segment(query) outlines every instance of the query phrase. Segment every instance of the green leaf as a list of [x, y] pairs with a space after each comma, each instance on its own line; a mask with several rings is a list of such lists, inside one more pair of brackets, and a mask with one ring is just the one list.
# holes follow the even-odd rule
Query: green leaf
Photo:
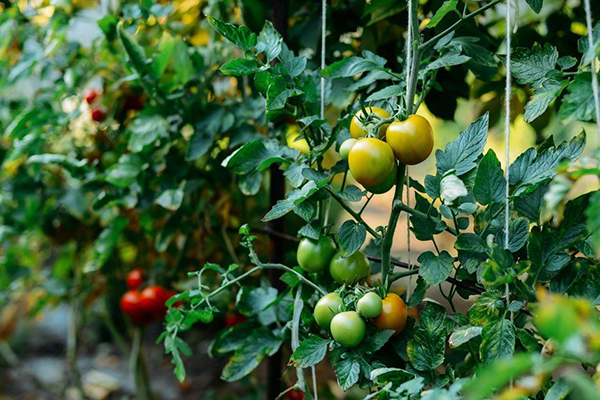
[[144, 147], [154, 143], [159, 139], [168, 137], [168, 133], [169, 125], [164, 117], [154, 114], [156, 115], [140, 115], [131, 123], [130, 128], [131, 133], [129, 138], [128, 147], [132, 152], [138, 152], [142, 151]]
[[429, 303], [425, 308], [421, 314], [421, 322], [419, 326], [415, 328], [412, 338], [408, 341], [407, 352], [409, 358], [414, 368], [419, 371], [433, 370], [443, 363], [446, 343], [446, 338], [450, 325], [444, 309], [439, 306]]
[[60, 154], [54, 154], [47, 153], [43, 154], [38, 154], [30, 156], [27, 160], [27, 164], [54, 164], [61, 165], [68, 168], [75, 169], [79, 169], [84, 168], [87, 164], [87, 160], [78, 160], [72, 157], [67, 156]]
[[158, 54], [153, 58], [152, 63], [153, 69], [156, 76], [161, 77], [166, 70], [172, 58], [173, 52], [175, 48], [175, 43], [178, 41], [167, 32], [163, 32], [159, 46], [158, 50]]
[[477, 171], [473, 188], [473, 194], [478, 202], [483, 205], [488, 205], [494, 203], [499, 203], [503, 201], [506, 192], [505, 187], [505, 180], [499, 159], [498, 160], [494, 151], [491, 148], [482, 159], [479, 164]]
[[533, 121], [544, 113], [555, 98], [559, 96], [568, 83], [566, 80], [561, 82], [551, 79], [549, 79], [539, 87], [535, 88], [534, 93], [525, 107], [524, 117], [527, 122], [531, 122]]
[[223, 161], [222, 165], [233, 170], [236, 174], [246, 174], [257, 171], [263, 171], [274, 163], [281, 162], [289, 162], [293, 161], [299, 152], [283, 146], [276, 140], [264, 140], [260, 139], [247, 143]]
[[119, 162], [109, 168], [107, 175], [105, 179], [108, 182], [120, 188], [126, 188], [134, 182], [139, 174], [144, 168], [144, 163], [140, 156], [133, 154], [125, 154], [119, 158]]
[[420, 263], [419, 274], [429, 285], [436, 285], [446, 280], [450, 275], [453, 269], [453, 259], [448, 252], [442, 251], [437, 257], [432, 251], [428, 251], [421, 254], [418, 259], [419, 263]]
[[143, 47], [139, 45], [135, 39], [123, 28], [122, 23], [118, 27], [118, 32], [121, 43], [124, 49], [127, 56], [127, 62], [131, 65], [134, 70], [140, 74], [143, 74], [146, 70], [147, 64], [148, 64]]
[[176, 73], [175, 78], [176, 82], [182, 85], [186, 85], [194, 76], [195, 72], [195, 68], [189, 53], [189, 48], [180, 38], [174, 43], [172, 66]]
[[439, 150], [436, 151], [437, 167], [438, 175], [442, 176], [447, 172], [453, 169], [456, 171], [456, 175], [460, 176], [470, 171], [477, 166], [475, 162], [482, 153], [486, 142], [489, 122], [489, 114], [487, 113], [481, 117], [470, 125], [466, 130], [461, 132], [458, 137], [447, 145], [445, 151]]
[[334, 369], [340, 388], [344, 391], [348, 390], [351, 387], [358, 382], [360, 371], [360, 365], [358, 361], [354, 358], [346, 358], [339, 361], [334, 365]]
[[489, 249], [486, 243], [483, 238], [476, 234], [472, 233], [461, 233], [457, 238], [454, 247], [458, 250], [462, 250], [471, 252], [488, 253]]
[[304, 201], [320, 189], [314, 181], [309, 181], [301, 188], [288, 192], [286, 199], [279, 200], [272, 208], [261, 220], [264, 222], [270, 221], [281, 217], [293, 210], [296, 206]]
[[258, 287], [247, 290], [249, 288], [245, 287], [238, 295], [237, 306], [242, 313], [249, 315], [257, 315], [271, 306], [276, 302], [278, 291], [272, 287]]
[[[108, 41], [112, 41], [116, 38], [118, 21], [117, 17], [113, 15], [107, 15], [97, 21], [99, 27], [105, 35]], [[11, 19], [9, 19], [0, 28], [0, 38], [4, 37], [3, 36], [1, 31], [5, 25], [10, 26]], [[0, 54], [2, 54], [4, 45], [0, 39]]]
[[338, 196], [344, 200], [352, 202], [357, 202], [361, 200], [364, 195], [365, 192], [361, 190], [361, 189], [354, 185], [348, 185], [344, 190], [344, 191], [338, 193]]
[[239, 76], [247, 76], [259, 71], [260, 67], [255, 60], [242, 58], [238, 58], [227, 63], [221, 66], [220, 69], [221, 72], [226, 75]]
[[461, 54], [455, 51], [445, 54], [432, 62], [427, 64], [419, 73], [422, 77], [428, 73], [436, 70], [442, 68], [454, 66], [463, 64], [471, 60], [471, 57]]
[[341, 226], [337, 234], [339, 246], [344, 257], [347, 257], [353, 254], [361, 248], [366, 238], [366, 227], [352, 220], [347, 220]]
[[540, 184], [532, 191], [521, 195], [514, 199], [514, 209], [518, 214], [527, 218], [533, 222], [538, 222], [540, 217], [540, 211], [543, 200], [543, 197], [547, 190], [548, 186], [547, 184]]
[[482, 342], [480, 348], [480, 354], [483, 361], [490, 362], [500, 359], [509, 357], [513, 354], [515, 345], [515, 330], [514, 326], [510, 320], [502, 318], [497, 321], [485, 325], [482, 331]]
[[155, 203], [168, 210], [172, 211], [176, 211], [181, 205], [183, 201], [184, 193], [185, 181], [183, 181], [179, 188], [175, 189], [169, 189], [164, 191], [155, 201]]
[[440, 7], [436, 12], [427, 25], [427, 28], [434, 28], [448, 13], [456, 10], [458, 4], [458, 0], [446, 0]]
[[400, 84], [387, 86], [384, 88], [373, 93], [367, 97], [366, 102], [370, 102], [383, 100], [392, 98], [400, 96], [404, 91], [405, 83]]
[[544, 400], [564, 400], [568, 396], [572, 389], [571, 388], [563, 376], [556, 381], [548, 391], [545, 396]]
[[421, 303], [425, 297], [426, 292], [429, 286], [426, 283], [422, 277], [418, 277], [416, 284], [416, 286], [413, 291], [411, 296], [406, 303], [408, 307], [414, 307]]
[[467, 65], [477, 77], [486, 81], [490, 81], [497, 74], [498, 66], [494, 53], [479, 44], [481, 40], [477, 37], [458, 37], [452, 39], [450, 43], [446, 46], [451, 49], [456, 48], [471, 58]]
[[589, 205], [585, 211], [585, 215], [587, 219], [587, 227], [591, 235], [591, 239], [595, 249], [600, 249], [600, 191], [598, 190], [591, 195]]
[[543, 0], [526, 0], [526, 1], [531, 8], [535, 13], [539, 14], [542, 8], [543, 4]]
[[385, 58], [378, 56], [373, 53], [368, 51], [363, 51], [363, 57], [355, 56], [345, 58], [332, 64], [323, 70], [321, 71], [321, 75], [327, 79], [331, 79], [348, 77], [352, 77], [363, 72], [382, 69], [386, 62]]
[[569, 383], [572, 388], [573, 399], [584, 400], [596, 400], [600, 398], [600, 392], [596, 386], [594, 381], [589, 377], [580, 373], [573, 373], [565, 376], [565, 378]]
[[472, 339], [480, 335], [482, 331], [483, 327], [473, 326], [468, 325], [456, 329], [451, 335], [449, 339], [449, 343], [450, 347], [455, 348], [460, 346], [466, 343]]
[[[529, 233], [529, 221], [524, 218], [515, 218], [510, 220], [509, 225], [509, 243], [508, 250], [514, 253], [521, 249], [527, 242]], [[504, 228], [495, 235], [495, 241], [499, 246], [504, 247], [505, 245], [504, 241], [505, 237], [504, 232]]]
[[265, 356], [270, 356], [276, 353], [279, 349], [282, 343], [282, 338], [275, 336], [267, 327], [262, 327], [254, 330], [249, 338], [245, 341], [243, 345], [236, 350], [234, 355], [225, 367], [221, 376], [222, 379], [228, 382], [232, 382], [238, 380], [252, 372], [258, 366]]
[[264, 26], [258, 37], [258, 41], [256, 45], [256, 49], [258, 53], [264, 53], [266, 57], [268, 62], [270, 62], [274, 59], [281, 53], [282, 47], [283, 37], [276, 31], [274, 27], [270, 21], [266, 21]]
[[556, 148], [547, 149], [538, 154], [532, 147], [520, 155], [510, 166], [510, 185], [516, 187], [513, 194], [515, 196], [525, 192], [528, 187], [534, 186], [552, 177], [555, 173], [555, 169], [561, 161], [566, 160], [573, 161], [577, 159], [582, 152], [585, 146], [586, 140], [585, 132], [583, 132], [567, 142], [564, 142]]
[[247, 26], [238, 26], [228, 23], [219, 20], [210, 16], [207, 16], [208, 22], [212, 25], [215, 30], [242, 50], [247, 51], [253, 49], [257, 44], [257, 38], [256, 34], [251, 32]]
[[318, 240], [321, 235], [322, 229], [321, 223], [317, 220], [311, 220], [308, 224], [304, 225], [301, 229], [298, 230], [298, 236], [307, 237], [316, 240]]
[[365, 351], [369, 354], [374, 353], [379, 350], [388, 342], [390, 338], [394, 335], [395, 331], [386, 329], [381, 331], [376, 332], [372, 337], [369, 337], [364, 346]]
[[327, 352], [328, 347], [332, 341], [316, 335], [311, 335], [309, 338], [301, 342], [292, 355], [290, 361], [290, 365], [301, 368], [306, 368], [317, 364], [323, 360]]
[[100, 234], [93, 244], [93, 251], [91, 259], [86, 264], [84, 268], [84, 272], [87, 273], [93, 272], [103, 267], [105, 263], [109, 260], [118, 242], [120, 237], [126, 226], [128, 221], [125, 217], [118, 217], [113, 220], [110, 223]]
[[469, 311], [469, 319], [471, 325], [480, 326], [484, 326], [496, 321], [500, 318], [506, 307], [506, 305], [501, 296], [498, 292], [485, 292], [475, 300], [475, 302], [471, 307]]
[[558, 52], [556, 48], [547, 43], [542, 47], [538, 44], [534, 44], [531, 50], [524, 48], [518, 48], [513, 52], [512, 61], [512, 76], [516, 78], [519, 84], [527, 84], [535, 88], [541, 86], [548, 78], [550, 73], [554, 71], [558, 58]]
[[590, 121], [594, 120], [595, 110], [593, 95], [593, 90], [591, 84], [592, 79], [590, 72], [584, 72], [577, 74], [567, 89], [567, 94], [563, 96], [561, 106], [558, 115], [561, 120], [572, 119], [582, 121]]

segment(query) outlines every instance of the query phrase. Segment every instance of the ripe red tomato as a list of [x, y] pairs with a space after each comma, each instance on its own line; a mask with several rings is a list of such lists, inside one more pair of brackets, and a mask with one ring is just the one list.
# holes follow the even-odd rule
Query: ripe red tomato
[[143, 310], [148, 314], [156, 318], [161, 319], [165, 316], [167, 309], [165, 303], [171, 296], [168, 290], [167, 290], [161, 286], [154, 285], [146, 288], [141, 292], [141, 298], [140, 303]]
[[127, 286], [132, 290], [136, 290], [142, 285], [144, 281], [143, 276], [143, 271], [138, 268], [133, 270], [128, 273], [126, 278]]
[[87, 88], [86, 90], [85, 88], [83, 95], [85, 100], [88, 104], [92, 104], [99, 96], [100, 94], [98, 89], [94, 88]]
[[151, 321], [152, 316], [145, 312], [141, 304], [142, 297], [140, 292], [136, 290], [130, 290], [123, 294], [120, 300], [120, 306], [122, 311], [132, 319], [135, 323], [140, 324], [145, 324]]
[[305, 397], [300, 389], [293, 389], [286, 393], [286, 399], [289, 400], [304, 400]]
[[103, 108], [99, 107], [93, 107], [91, 110], [91, 115], [92, 119], [96, 122], [100, 122], [104, 121], [106, 117], [106, 113]]
[[244, 322], [247, 320], [246, 316], [242, 314], [235, 312], [233, 313], [228, 313], [225, 318], [225, 323], [226, 327], [230, 327], [235, 326]]

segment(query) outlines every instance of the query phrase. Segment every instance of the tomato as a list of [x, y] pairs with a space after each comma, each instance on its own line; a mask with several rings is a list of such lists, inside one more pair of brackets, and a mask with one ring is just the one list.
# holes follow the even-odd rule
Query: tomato
[[335, 315], [336, 315], [340, 312], [343, 301], [339, 294], [334, 292], [335, 293], [330, 293], [322, 297], [317, 303], [314, 310], [314, 316], [315, 320], [319, 326], [325, 329], [329, 329], [331, 321]]
[[391, 173], [388, 176], [384, 182], [376, 186], [369, 187], [365, 186], [366, 190], [374, 194], [381, 194], [386, 193], [392, 188], [393, 188], [396, 182], [397, 178], [398, 167], [395, 161], [394, 166]]
[[339, 153], [341, 157], [344, 161], [348, 159], [349, 152], [352, 147], [357, 141], [356, 139], [352, 138], [345, 140], [340, 147]]
[[301, 153], [305, 154], [309, 153], [310, 149], [309, 145], [306, 139], [303, 137], [300, 138], [301, 134], [299, 129], [297, 125], [288, 125], [286, 135], [286, 142], [288, 147], [299, 150]]
[[104, 121], [106, 117], [106, 113], [103, 108], [99, 107], [93, 107], [91, 110], [91, 115], [92, 119], [96, 122], [100, 122]]
[[286, 400], [304, 400], [305, 397], [300, 389], [293, 389], [289, 391], [285, 394]]
[[99, 96], [99, 90], [95, 88], [88, 88], [84, 90], [83, 95], [83, 96], [85, 100], [88, 104], [92, 104]]
[[228, 313], [225, 318], [225, 323], [226, 327], [230, 327], [235, 326], [246, 321], [247, 319], [245, 315], [235, 312], [233, 313]]
[[366, 324], [356, 311], [348, 311], [337, 314], [331, 321], [331, 334], [334, 340], [344, 347], [356, 347], [363, 339], [366, 332]]
[[137, 290], [142, 284], [144, 280], [143, 279], [143, 271], [140, 269], [134, 269], [128, 273], [126, 278], [127, 286], [132, 290]]
[[[357, 138], [365, 136], [368, 134], [368, 126], [377, 124], [379, 120], [375, 117], [370, 117], [373, 121], [365, 125], [360, 120], [365, 119], [364, 114], [362, 108], [354, 115], [351, 121], [350, 128], [350, 133], [352, 138]], [[367, 115], [374, 114], [382, 118], [389, 118], [391, 115], [385, 110], [381, 108], [377, 107], [365, 107], [366, 112], [367, 110]], [[388, 124], [384, 124], [379, 129], [379, 137], [381, 137], [385, 134]]]
[[404, 121], [395, 121], [387, 127], [386, 136], [386, 140], [393, 150], [395, 157], [401, 162], [407, 165], [413, 165], [418, 164], [428, 158], [432, 151], [434, 142], [433, 130], [429, 122], [423, 117], [419, 115], [413, 115]]
[[413, 319], [417, 322], [421, 321], [420, 320], [420, 316], [419, 309], [416, 307], [408, 307], [407, 310], [407, 315], [408, 317]]
[[365, 318], [374, 318], [381, 314], [382, 307], [382, 301], [380, 297], [376, 293], [372, 292], [368, 292], [359, 299], [357, 303], [357, 311]]
[[396, 335], [404, 329], [407, 317], [407, 309], [405, 304], [399, 296], [393, 293], [388, 293], [386, 297], [383, 299], [381, 312], [378, 317], [373, 320], [379, 330], [389, 329], [390, 330], [394, 330]]
[[373, 138], [365, 138], [356, 142], [352, 147], [348, 156], [348, 162], [350, 171], [355, 179], [361, 184], [366, 187], [373, 187], [382, 184], [388, 177], [392, 171], [395, 163], [394, 154], [390, 146], [383, 141]]
[[302, 239], [298, 247], [297, 254], [297, 260], [299, 265], [308, 272], [317, 272], [325, 269], [329, 264], [336, 252], [336, 246], [333, 240], [327, 236], [321, 235], [317, 241], [309, 238]]
[[160, 286], [155, 285], [145, 288], [141, 293], [141, 299], [140, 303], [142, 308], [147, 314], [151, 315], [156, 318], [162, 319], [165, 316], [167, 309], [165, 302], [171, 297], [169, 291]]
[[337, 283], [350, 285], [358, 282], [368, 277], [371, 271], [371, 267], [367, 258], [362, 252], [358, 251], [347, 257], [343, 257], [341, 252], [336, 253], [332, 259], [329, 267], [331, 275]]
[[122, 311], [132, 319], [135, 323], [140, 324], [145, 324], [149, 322], [153, 318], [147, 313], [146, 313], [142, 307], [141, 302], [142, 297], [140, 292], [136, 290], [130, 290], [123, 294], [120, 300], [120, 307]]

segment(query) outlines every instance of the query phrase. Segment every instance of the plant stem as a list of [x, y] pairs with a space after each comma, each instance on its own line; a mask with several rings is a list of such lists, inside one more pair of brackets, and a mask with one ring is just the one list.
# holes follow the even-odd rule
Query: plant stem
[[395, 281], [408, 276], [417, 275], [419, 271], [417, 270], [419, 269], [414, 269], [406, 271], [395, 273], [390, 275], [389, 279], [390, 283], [394, 282]]
[[414, 108], [414, 101], [418, 79], [420, 62], [422, 53], [419, 49], [421, 40], [420, 38], [418, 16], [418, 0], [409, 0], [412, 4], [412, 12], [409, 16], [412, 23], [412, 43], [409, 44], [412, 46], [412, 63], [409, 67], [408, 76], [408, 80], [406, 96], [406, 117], [413, 114], [416, 110]]
[[[400, 211], [404, 211], [410, 214], [423, 219], [428, 219], [433, 221], [435, 219], [429, 215], [422, 212], [409, 207], [403, 203], [399, 201], [394, 204], [394, 208], [398, 208]], [[447, 225], [446, 230], [446, 231], [456, 236], [458, 234], [457, 233], [454, 229]]]
[[396, 202], [401, 201], [404, 186], [405, 172], [406, 166], [400, 162], [398, 169], [395, 192], [394, 194], [393, 205], [388, 224], [381, 247], [381, 258], [382, 278], [385, 289], [388, 290], [390, 282], [389, 277], [392, 271], [391, 258], [391, 251], [393, 243], [393, 239], [397, 224], [401, 211], [399, 208], [395, 207]]
[[380, 235], [366, 223], [362, 217], [356, 212], [342, 199], [329, 187], [326, 188], [334, 199], [360, 224], [364, 225], [367, 230], [371, 235], [377, 239], [379, 239]]
[[456, 22], [452, 25], [437, 35], [425, 42], [420, 46], [420, 52], [423, 52], [433, 45], [438, 41], [443, 38], [457, 29], [469, 20], [491, 8], [503, 0], [493, 0], [493, 1], [473, 12], [468, 14], [463, 18]]

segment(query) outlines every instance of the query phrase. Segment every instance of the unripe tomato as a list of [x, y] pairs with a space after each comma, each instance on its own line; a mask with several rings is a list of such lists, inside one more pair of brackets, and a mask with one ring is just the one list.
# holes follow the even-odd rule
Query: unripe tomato
[[366, 324], [356, 311], [348, 311], [337, 314], [331, 321], [331, 335], [336, 342], [345, 347], [354, 347], [361, 343], [366, 333]]
[[127, 286], [132, 290], [136, 290], [142, 285], [143, 281], [143, 272], [142, 270], [138, 268], [133, 270], [128, 273], [126, 278]]
[[386, 297], [383, 299], [381, 312], [378, 317], [373, 320], [379, 330], [394, 330], [396, 335], [404, 329], [407, 317], [407, 309], [405, 304], [399, 296], [393, 293], [388, 293]]
[[352, 285], [368, 277], [371, 271], [371, 267], [365, 255], [362, 252], [358, 251], [347, 257], [343, 257], [340, 251], [335, 254], [330, 263], [330, 274], [337, 283], [341, 284]]
[[[350, 133], [352, 138], [357, 138], [362, 137], [367, 135], [369, 125], [365, 126], [360, 120], [365, 118], [365, 116], [362, 109], [354, 115], [351, 121], [350, 128]], [[366, 112], [367, 110], [367, 115], [374, 114], [382, 118], [389, 118], [390, 114], [385, 110], [381, 108], [377, 107], [365, 107]], [[379, 129], [379, 137], [381, 137], [385, 134], [388, 124], [384, 124]], [[374, 125], [378, 123], [378, 119], [375, 117], [370, 125]]]
[[369, 292], [360, 298], [357, 303], [357, 311], [365, 318], [374, 318], [381, 314], [382, 306], [382, 300], [377, 294], [373, 292]]
[[301, 134], [299, 129], [297, 125], [288, 125], [286, 135], [286, 142], [288, 147], [299, 150], [301, 153], [305, 154], [309, 153], [310, 149], [308, 142], [304, 137], [300, 138]]
[[339, 294], [334, 292], [335, 293], [330, 293], [322, 297], [317, 303], [314, 310], [314, 316], [315, 320], [319, 326], [325, 329], [329, 329], [330, 327], [331, 321], [335, 315], [336, 315], [340, 312], [343, 301]]
[[149, 314], [145, 312], [141, 305], [141, 293], [136, 290], [130, 290], [123, 294], [120, 300], [120, 307], [124, 314], [130, 317], [135, 323], [140, 324], [145, 324], [149, 322], [152, 318]]
[[103, 108], [99, 107], [93, 107], [91, 110], [91, 115], [92, 119], [96, 122], [100, 122], [104, 121], [106, 117], [106, 113]]
[[95, 88], [86, 88], [83, 93], [84, 98], [85, 100], [88, 104], [92, 104], [99, 96], [99, 90]]
[[414, 165], [420, 163], [429, 157], [433, 149], [434, 139], [433, 130], [429, 122], [423, 117], [419, 115], [412, 115], [404, 121], [395, 121], [388, 126], [386, 133], [386, 140], [393, 150], [395, 157], [401, 162], [407, 165]]
[[392, 170], [384, 182], [376, 186], [370, 187], [365, 186], [366, 190], [374, 194], [380, 194], [387, 193], [390, 189], [394, 187], [397, 179], [398, 167], [395, 161], [394, 166]]
[[361, 184], [366, 187], [373, 187], [382, 184], [388, 177], [392, 171], [395, 163], [394, 154], [391, 148], [388, 144], [381, 140], [373, 138], [365, 138], [356, 142], [352, 147], [348, 156], [348, 162], [350, 171], [355, 179]]
[[165, 302], [170, 298], [170, 294], [167, 290], [162, 287], [157, 285], [153, 285], [146, 288], [141, 292], [141, 299], [140, 303], [142, 308], [147, 314], [151, 315], [156, 318], [161, 319], [165, 316], [167, 309]]
[[317, 272], [325, 269], [329, 264], [336, 252], [336, 246], [333, 240], [327, 236], [321, 235], [317, 241], [309, 238], [302, 239], [298, 247], [297, 254], [297, 260], [299, 265], [308, 272]]
[[349, 152], [352, 147], [357, 141], [357, 139], [351, 138], [346, 140], [345, 140], [340, 147], [339, 153], [341, 157], [344, 161], [348, 159]]

